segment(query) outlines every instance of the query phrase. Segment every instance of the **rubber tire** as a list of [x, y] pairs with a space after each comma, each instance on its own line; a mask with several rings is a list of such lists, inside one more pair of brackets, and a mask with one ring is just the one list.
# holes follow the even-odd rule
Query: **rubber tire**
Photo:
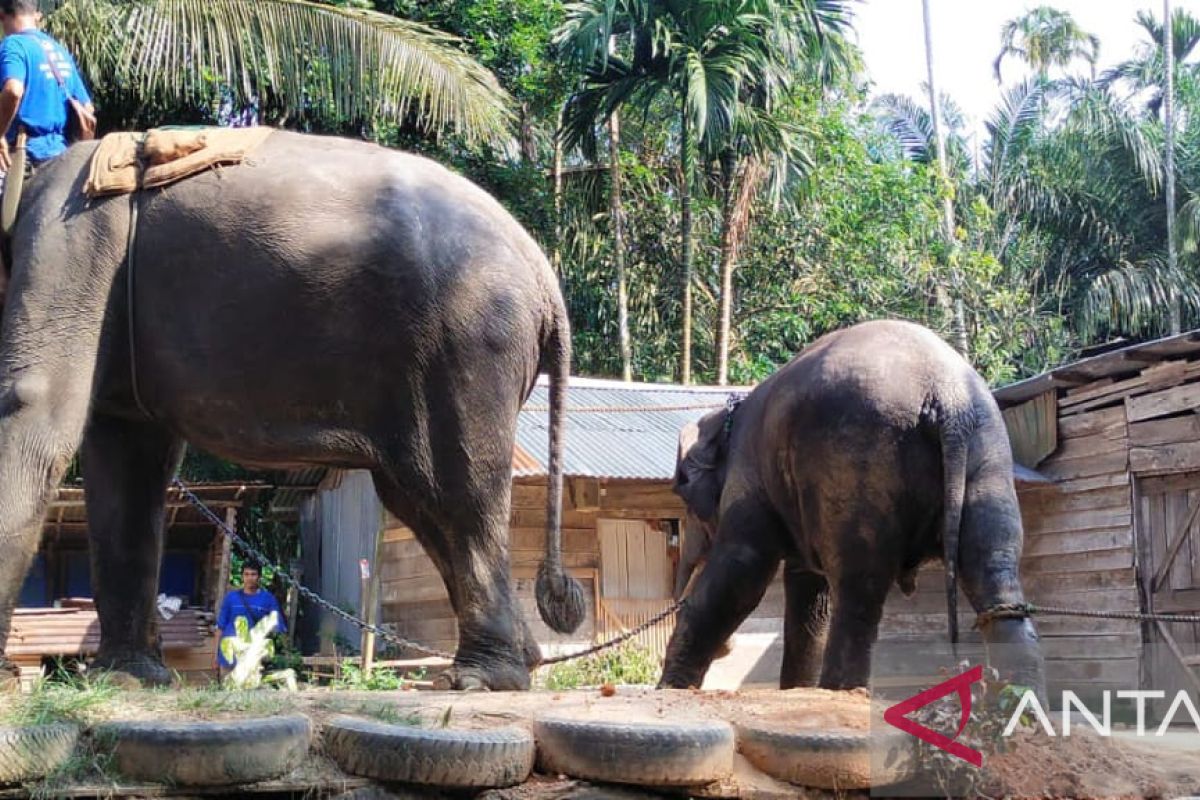
[[113, 751], [115, 768], [125, 777], [133, 780], [185, 786], [217, 786], [254, 783], [279, 777], [298, 767], [307, 755], [312, 731], [311, 721], [302, 715], [220, 722], [116, 722], [97, 725], [92, 735], [100, 747]]
[[79, 737], [78, 726], [62, 723], [13, 727], [0, 727], [0, 784], [20, 783], [39, 779], [54, 771], [71, 757]]
[[326, 751], [346, 773], [383, 781], [451, 788], [500, 788], [518, 785], [527, 779], [532, 771], [536, 750], [533, 738], [525, 729], [508, 728], [481, 730], [428, 729], [410, 726], [396, 725], [339, 715], [325, 725], [324, 738]]
[[631, 724], [545, 717], [534, 720], [534, 733], [538, 743], [539, 769], [544, 772], [597, 781], [648, 786], [699, 786], [726, 778], [732, 774], [735, 749], [734, 730], [725, 722]]
[[[867, 732], [844, 729], [823, 730], [783, 730], [744, 724], [737, 724], [738, 749], [752, 765], [774, 778], [805, 787], [840, 790], [863, 789], [893, 784], [909, 776], [915, 765], [911, 738], [906, 736], [889, 737], [886, 743], [874, 742]], [[885, 773], [872, 775], [872, 749], [884, 746], [900, 749], [892, 754], [899, 755], [901, 761], [887, 765]]]

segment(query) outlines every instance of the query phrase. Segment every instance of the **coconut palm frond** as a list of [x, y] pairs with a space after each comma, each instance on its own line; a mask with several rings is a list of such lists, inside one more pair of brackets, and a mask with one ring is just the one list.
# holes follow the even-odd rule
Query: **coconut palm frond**
[[238, 104], [272, 106], [291, 116], [316, 115], [351, 123], [385, 120], [414, 125], [429, 133], [453, 131], [470, 142], [506, 143], [511, 139], [512, 103], [493, 75], [463, 50], [457, 39], [420, 24], [369, 10], [326, 5], [306, 0], [65, 0], [47, 19], [47, 28], [71, 50], [94, 83], [103, 81], [144, 102], [185, 97], [204, 103], [223, 93]]
[[1179, 267], [1173, 272], [1168, 269], [1164, 258], [1154, 257], [1135, 263], [1121, 263], [1089, 277], [1081, 286], [1081, 301], [1078, 305], [1078, 320], [1080, 331], [1092, 336], [1102, 331], [1165, 333], [1167, 325], [1166, 310], [1178, 301], [1186, 317], [1194, 319], [1200, 306], [1200, 294], [1195, 283], [1184, 268]]

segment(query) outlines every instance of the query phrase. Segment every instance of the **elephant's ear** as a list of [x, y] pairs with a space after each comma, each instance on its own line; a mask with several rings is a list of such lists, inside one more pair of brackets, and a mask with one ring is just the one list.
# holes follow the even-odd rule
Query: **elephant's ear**
[[684, 500], [691, 512], [701, 520], [712, 523], [716, 518], [725, 476], [726, 441], [727, 437], [724, 424], [725, 411], [718, 411], [705, 416], [698, 422], [687, 425], [680, 433], [673, 491]]

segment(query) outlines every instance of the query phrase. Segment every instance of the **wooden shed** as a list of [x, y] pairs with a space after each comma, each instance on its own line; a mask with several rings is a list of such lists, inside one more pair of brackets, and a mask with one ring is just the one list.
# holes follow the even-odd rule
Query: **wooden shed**
[[[1048, 480], [1018, 484], [1025, 534], [1022, 576], [1027, 598], [1031, 603], [1098, 611], [1200, 614], [1200, 415], [1200, 331], [1110, 350], [994, 391], [1005, 415], [1016, 461]], [[1183, 687], [1200, 690], [1193, 670], [1200, 665], [1200, 626], [1061, 616], [1034, 619], [1043, 638], [1051, 682], [1077, 691]], [[901, 638], [946, 630], [941, 567], [925, 570], [918, 595], [911, 599], [894, 592], [884, 623], [884, 637]], [[968, 602], [960, 598], [960, 628], [968, 632], [974, 621]]]
[[[544, 551], [545, 531], [548, 392], [543, 378], [521, 412], [513, 464], [513, 496], [509, 545], [514, 594], [545, 653], [579, 649], [637, 625], [669, 606], [684, 514], [683, 504], [671, 491], [678, 431], [689, 422], [724, 405], [730, 389], [640, 384], [572, 378], [568, 395], [568, 425], [565, 437], [563, 535], [565, 564], [586, 590], [588, 604], [586, 620], [573, 635], [557, 635], [540, 622], [532, 585]], [[353, 471], [329, 474], [300, 513], [307, 573], [316, 589], [333, 602], [357, 609], [361, 606], [360, 560], [376, 561], [375, 532], [383, 529], [378, 551], [378, 618], [403, 636], [451, 652], [457, 644], [457, 627], [441, 577], [409, 529], [382, 509], [366, 471]], [[326, 619], [322, 647], [328, 652], [334, 632], [345, 642], [358, 643], [358, 633], [350, 624]], [[644, 644], [662, 653], [672, 630], [668, 621], [641, 637]]]
[[[40, 673], [46, 662], [56, 657], [92, 656], [99, 642], [99, 623], [93, 606], [84, 489], [79, 485], [62, 487], [48, 508], [39, 549], [21, 591], [5, 654], [21, 667], [26, 678]], [[230, 547], [228, 539], [173, 489], [168, 490], [166, 509], [166, 534], [159, 593], [181, 600], [181, 609], [160, 623], [167, 666], [184, 673], [210, 674], [216, 639], [209, 634], [209, 625], [229, 583]], [[224, 516], [227, 523], [236, 526], [238, 511], [270, 486], [255, 484], [198, 484], [189, 487], [209, 506]]]

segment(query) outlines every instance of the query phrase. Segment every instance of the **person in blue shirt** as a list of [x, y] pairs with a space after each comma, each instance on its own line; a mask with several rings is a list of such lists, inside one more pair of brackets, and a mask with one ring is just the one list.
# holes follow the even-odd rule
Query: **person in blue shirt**
[[[242, 568], [242, 588], [228, 593], [224, 597], [217, 620], [217, 625], [220, 637], [236, 636], [236, 618], [245, 617], [250, 629], [272, 611], [276, 612], [278, 623], [272, 632], [286, 632], [286, 624], [279, 606], [274, 596], [260, 586], [261, 578], [261, 568], [256, 562], [246, 561]], [[226, 660], [220, 649], [218, 640], [216, 663], [221, 680], [233, 668], [234, 664]]]
[[61, 154], [67, 149], [68, 94], [94, 114], [92, 100], [74, 59], [61, 44], [38, 28], [39, 13], [37, 0], [0, 0], [0, 25], [5, 36], [0, 42], [0, 143], [0, 170], [7, 172], [11, 163], [9, 149], [15, 142], [19, 128], [24, 128], [27, 135], [26, 151], [28, 164], [35, 167]]

